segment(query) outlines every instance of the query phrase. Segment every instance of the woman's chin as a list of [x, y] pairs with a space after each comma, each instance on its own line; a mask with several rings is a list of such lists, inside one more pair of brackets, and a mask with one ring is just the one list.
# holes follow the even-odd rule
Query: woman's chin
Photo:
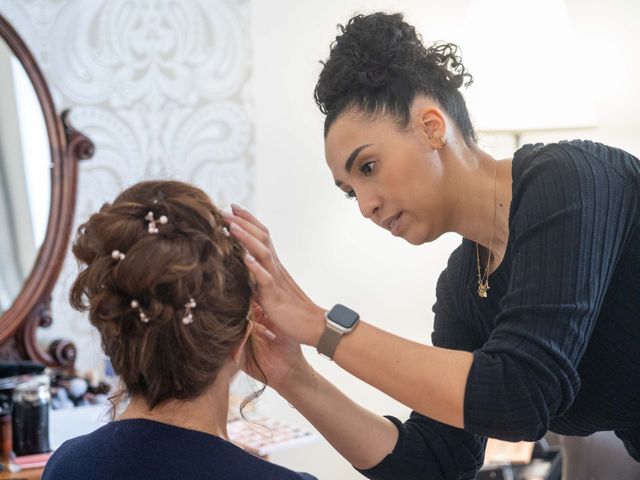
[[442, 236], [442, 232], [435, 232], [428, 228], [424, 229], [416, 228], [416, 224], [412, 225], [406, 220], [400, 225], [398, 232], [390, 232], [396, 237], [402, 239], [411, 244], [416, 246], [431, 242]]
[[441, 236], [442, 232], [435, 232], [431, 231], [421, 232], [414, 232], [408, 231], [399, 236], [409, 243], [416, 246], [432, 242], [437, 239]]
[[415, 235], [415, 233], [410, 231], [404, 231], [406, 232], [402, 232], [396, 237], [400, 238], [413, 245], [420, 245], [424, 243], [425, 243], [421, 235]]

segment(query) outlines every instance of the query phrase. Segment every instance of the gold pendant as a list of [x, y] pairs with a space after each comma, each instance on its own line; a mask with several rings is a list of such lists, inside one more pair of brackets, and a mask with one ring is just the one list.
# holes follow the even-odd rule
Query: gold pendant
[[479, 297], [483, 298], [487, 298], [488, 296], [488, 289], [490, 288], [487, 282], [478, 281], [478, 293]]

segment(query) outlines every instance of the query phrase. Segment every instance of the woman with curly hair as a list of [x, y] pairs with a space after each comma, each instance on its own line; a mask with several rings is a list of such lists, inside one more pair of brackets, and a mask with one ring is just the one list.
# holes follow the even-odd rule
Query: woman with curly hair
[[[123, 385], [123, 390], [113, 398], [116, 419], [90, 434], [67, 441], [53, 454], [44, 471], [44, 480], [105, 479], [282, 479], [301, 480], [314, 478], [269, 463], [228, 442], [227, 425], [230, 383], [241, 365], [266, 384], [266, 379], [256, 359], [257, 345], [252, 337], [251, 302], [254, 291], [251, 276], [243, 262], [244, 248], [229, 235], [219, 211], [203, 191], [191, 185], [174, 181], [148, 181], [131, 186], [79, 227], [72, 251], [83, 268], [75, 281], [70, 296], [72, 306], [81, 311], [88, 310], [90, 322], [99, 332], [103, 347]], [[128, 399], [126, 409], [120, 414], [119, 400]]]
[[[363, 216], [415, 246], [430, 242], [451, 231], [464, 237], [437, 281], [432, 347], [403, 339], [368, 324], [352, 309], [338, 305], [328, 310], [317, 305], [297, 286], [278, 259], [265, 227], [245, 210], [236, 207], [228, 217], [231, 233], [247, 247], [246, 263], [258, 282], [257, 299], [269, 317], [264, 323], [278, 336], [271, 344], [269, 372], [279, 379], [273, 386], [299, 409], [351, 464], [371, 479], [473, 479], [482, 464], [487, 436], [511, 441], [539, 439], [549, 430], [566, 435], [582, 435], [613, 429], [634, 459], [640, 461], [640, 163], [623, 150], [588, 141], [568, 141], [546, 145], [525, 145], [507, 159], [497, 159], [478, 147], [475, 134], [460, 88], [472, 82], [453, 44], [426, 45], [401, 15], [377, 13], [350, 19], [332, 45], [315, 90], [315, 99], [325, 116], [325, 156], [337, 187], [356, 201]], [[407, 421], [376, 415], [356, 404], [313, 370], [295, 347], [298, 343], [313, 346], [350, 373], [415, 410]]]

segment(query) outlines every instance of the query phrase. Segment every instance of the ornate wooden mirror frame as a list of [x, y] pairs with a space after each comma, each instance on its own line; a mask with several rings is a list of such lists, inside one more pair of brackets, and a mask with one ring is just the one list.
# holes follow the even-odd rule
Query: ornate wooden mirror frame
[[45, 352], [39, 346], [36, 339], [37, 328], [50, 326], [52, 322], [50, 307], [51, 294], [63, 264], [72, 228], [77, 186], [78, 160], [92, 158], [95, 149], [92, 142], [68, 124], [68, 110], [59, 115], [56, 111], [46, 82], [31, 52], [14, 29], [4, 17], [0, 14], [0, 39], [4, 40], [21, 63], [32, 83], [41, 106], [49, 139], [51, 159], [51, 197], [48, 223], [44, 240], [34, 265], [13, 304], [0, 315], [0, 358], [33, 360], [51, 366], [72, 367], [75, 360], [76, 352], [74, 344], [65, 340], [55, 340]]

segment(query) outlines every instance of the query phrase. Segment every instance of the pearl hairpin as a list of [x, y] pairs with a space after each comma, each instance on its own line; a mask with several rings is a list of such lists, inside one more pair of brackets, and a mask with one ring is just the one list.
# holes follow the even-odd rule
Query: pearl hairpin
[[192, 309], [195, 309], [197, 305], [196, 301], [192, 298], [190, 298], [188, 303], [184, 305], [186, 309], [185, 315], [182, 319], [182, 323], [186, 325], [189, 324], [193, 323], [193, 316]]
[[126, 257], [126, 255], [118, 250], [113, 250], [111, 255], [114, 260], [124, 260]]
[[144, 323], [148, 323], [149, 319], [140, 307], [138, 300], [133, 299], [130, 304], [131, 308], [140, 310], [139, 311], [140, 321]]
[[[149, 222], [148, 229], [149, 234], [157, 234], [159, 233], [154, 216], [154, 213], [150, 210], [144, 218]], [[168, 223], [168, 219], [166, 215], [159, 216], [158, 222], [163, 225]]]

